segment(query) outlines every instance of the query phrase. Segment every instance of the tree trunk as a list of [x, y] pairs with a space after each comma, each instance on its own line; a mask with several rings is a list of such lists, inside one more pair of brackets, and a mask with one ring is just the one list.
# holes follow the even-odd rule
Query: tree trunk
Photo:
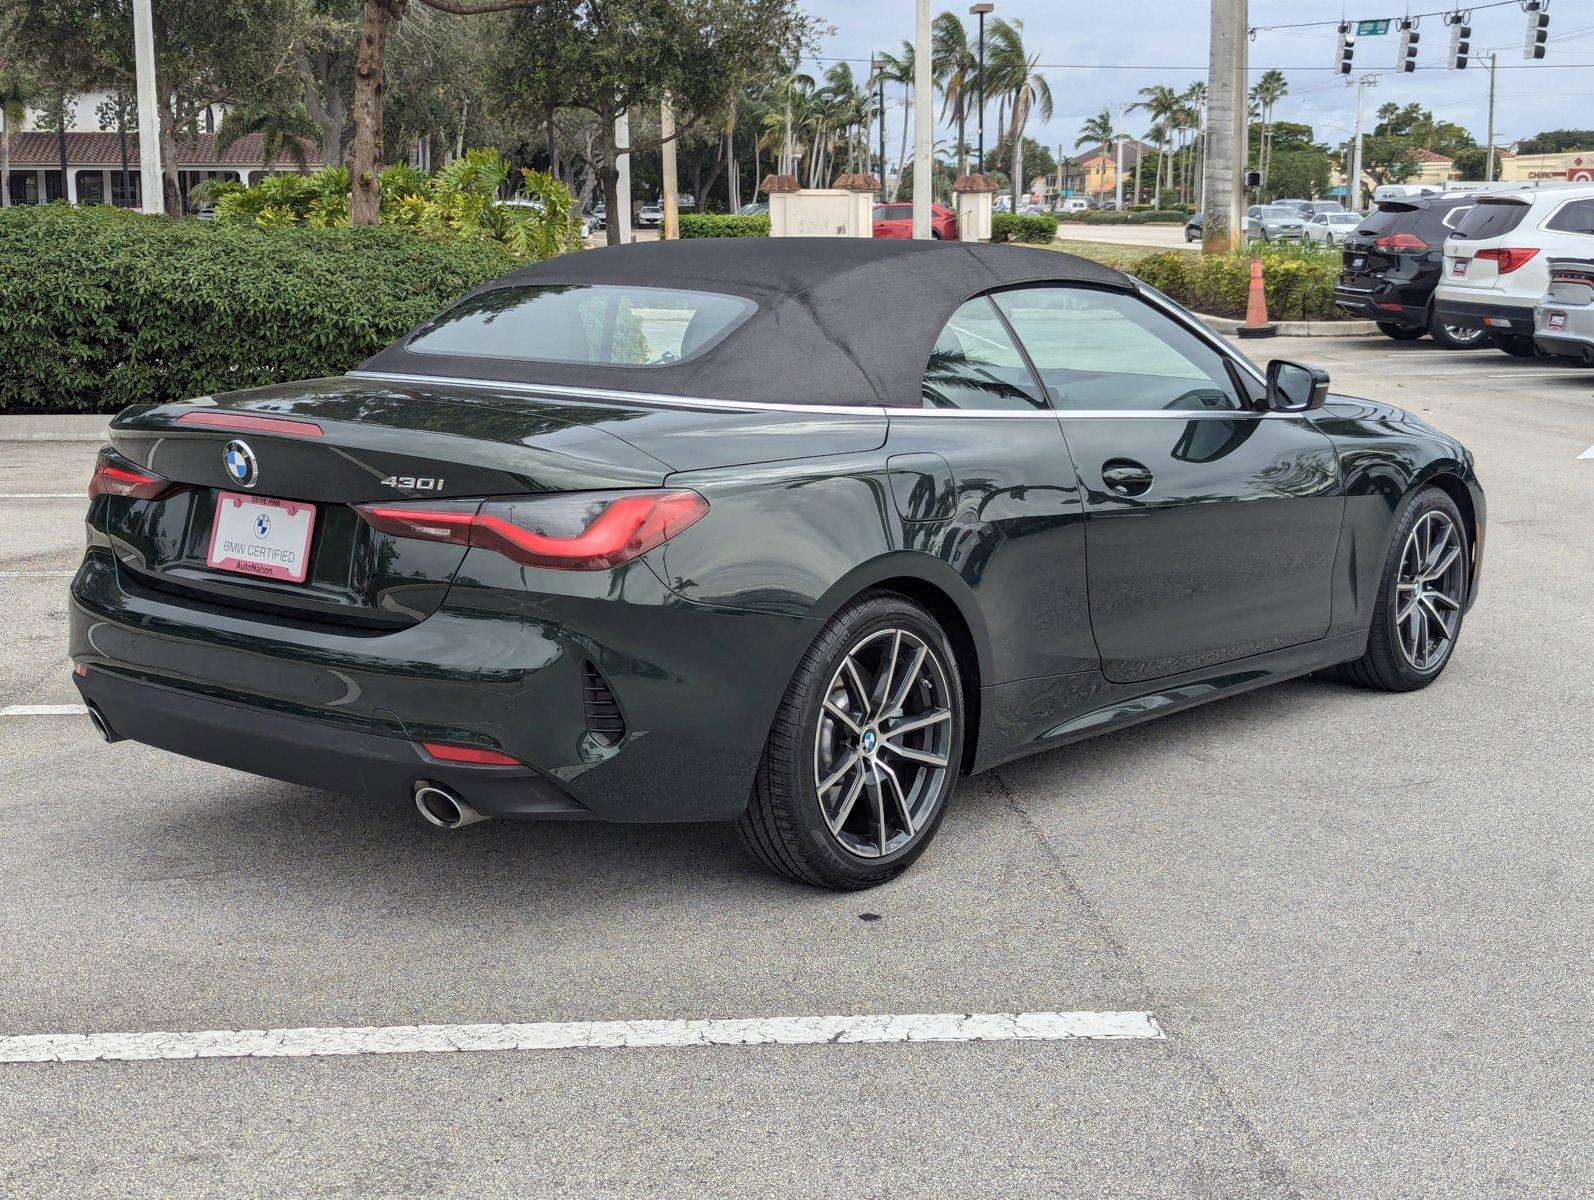
[[1018, 199], [1022, 188], [1023, 159], [1022, 136], [1027, 112], [1026, 93], [1022, 91], [1014, 97], [1012, 120], [1009, 135], [1010, 139], [1011, 171], [1011, 192], [1014, 213], [1018, 211]]
[[910, 91], [905, 86], [904, 97], [904, 108], [903, 129], [899, 159], [899, 169], [896, 183], [892, 190], [892, 201], [898, 200], [903, 179], [906, 174], [906, 158], [908, 141], [910, 102]]
[[1131, 206], [1139, 206], [1141, 193], [1141, 174], [1143, 155], [1143, 144], [1137, 137], [1134, 176], [1134, 183]]
[[968, 160], [966, 138], [966, 106], [960, 102], [957, 115], [958, 171], [959, 176], [968, 174]]
[[607, 105], [601, 107], [598, 114], [598, 136], [601, 149], [597, 170], [603, 191], [605, 207], [605, 233], [607, 246], [618, 246], [622, 244], [619, 215], [620, 211], [620, 200], [618, 190], [617, 144], [615, 138], [615, 113], [613, 108]]
[[11, 207], [10, 186], [10, 122], [4, 113], [0, 111], [0, 208], [7, 208]]
[[380, 218], [380, 172], [385, 156], [382, 127], [384, 82], [385, 43], [391, 23], [402, 17], [408, 0], [363, 0], [361, 29], [356, 51], [354, 95], [352, 109], [353, 120], [351, 226], [375, 226]]
[[57, 133], [58, 151], [62, 175], [62, 199], [67, 200], [71, 194], [67, 186], [70, 172], [66, 134], [67, 116], [63, 105], [58, 111]]
[[343, 129], [348, 111], [339, 84], [343, 51], [321, 51], [312, 62], [301, 60], [301, 68], [306, 76], [304, 99], [307, 110], [320, 129], [323, 161], [330, 166], [343, 165]]
[[[117, 102], [117, 130], [121, 171], [121, 187], [124, 206], [131, 207], [129, 179], [129, 159], [126, 124], [127, 107], [123, 95], [118, 91]], [[115, 199], [114, 194], [110, 199], [114, 207]]]

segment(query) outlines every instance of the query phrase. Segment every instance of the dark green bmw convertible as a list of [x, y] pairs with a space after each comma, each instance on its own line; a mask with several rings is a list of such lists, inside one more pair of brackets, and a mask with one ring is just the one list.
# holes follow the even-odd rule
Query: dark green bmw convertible
[[1235, 692], [1330, 667], [1367, 686], [1406, 691], [1432, 683], [1450, 659], [1478, 580], [1486, 508], [1467, 450], [1414, 417], [1380, 402], [1331, 396], [1322, 371], [1277, 361], [1262, 373], [1170, 301], [1124, 274], [1066, 255], [1012, 247], [897, 241], [795, 239], [668, 242], [574, 254], [511, 274], [470, 294], [347, 375], [127, 410], [117, 418], [90, 485], [87, 554], [72, 584], [71, 649], [77, 684], [101, 733], [313, 788], [412, 799], [426, 820], [449, 829], [493, 816], [630, 821], [736, 821], [753, 855], [794, 879], [844, 889], [885, 882], [925, 851], [965, 773]]

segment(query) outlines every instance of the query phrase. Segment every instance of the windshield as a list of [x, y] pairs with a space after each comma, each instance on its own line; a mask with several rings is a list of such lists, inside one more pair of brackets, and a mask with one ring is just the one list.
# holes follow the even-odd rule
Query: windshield
[[1263, 206], [1259, 214], [1264, 217], [1298, 219], [1300, 214], [1297, 209], [1281, 205]]
[[692, 358], [740, 324], [755, 308], [750, 301], [730, 295], [633, 286], [544, 285], [495, 288], [467, 298], [443, 313], [410, 338], [407, 349], [419, 353], [502, 359], [636, 366], [663, 365]]

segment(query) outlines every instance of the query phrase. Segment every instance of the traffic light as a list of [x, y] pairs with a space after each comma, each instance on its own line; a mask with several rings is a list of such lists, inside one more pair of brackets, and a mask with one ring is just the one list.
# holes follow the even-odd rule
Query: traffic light
[[1412, 19], [1407, 18], [1400, 22], [1401, 37], [1396, 67], [1403, 72], [1410, 73], [1415, 71], [1418, 51], [1419, 34]]
[[1544, 7], [1543, 0], [1529, 0], [1525, 7], [1528, 17], [1527, 33], [1524, 46], [1524, 58], [1532, 60], [1541, 59], [1545, 57], [1549, 16]]
[[1352, 72], [1352, 64], [1355, 40], [1351, 33], [1352, 25], [1348, 22], [1340, 22], [1338, 29], [1337, 70], [1339, 74], [1348, 75]]
[[1470, 26], [1464, 23], [1465, 19], [1459, 11], [1446, 18], [1450, 28], [1450, 44], [1449, 53], [1452, 69], [1463, 69], [1467, 68], [1470, 49], [1470, 40], [1472, 33]]

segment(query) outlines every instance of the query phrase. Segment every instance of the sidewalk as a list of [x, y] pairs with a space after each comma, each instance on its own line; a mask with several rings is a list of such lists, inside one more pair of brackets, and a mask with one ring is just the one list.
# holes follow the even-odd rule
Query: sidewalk
[[0, 416], [0, 442], [68, 442], [101, 443], [108, 441], [107, 429], [109, 418], [101, 414], [73, 414], [69, 415], [16, 415]]

